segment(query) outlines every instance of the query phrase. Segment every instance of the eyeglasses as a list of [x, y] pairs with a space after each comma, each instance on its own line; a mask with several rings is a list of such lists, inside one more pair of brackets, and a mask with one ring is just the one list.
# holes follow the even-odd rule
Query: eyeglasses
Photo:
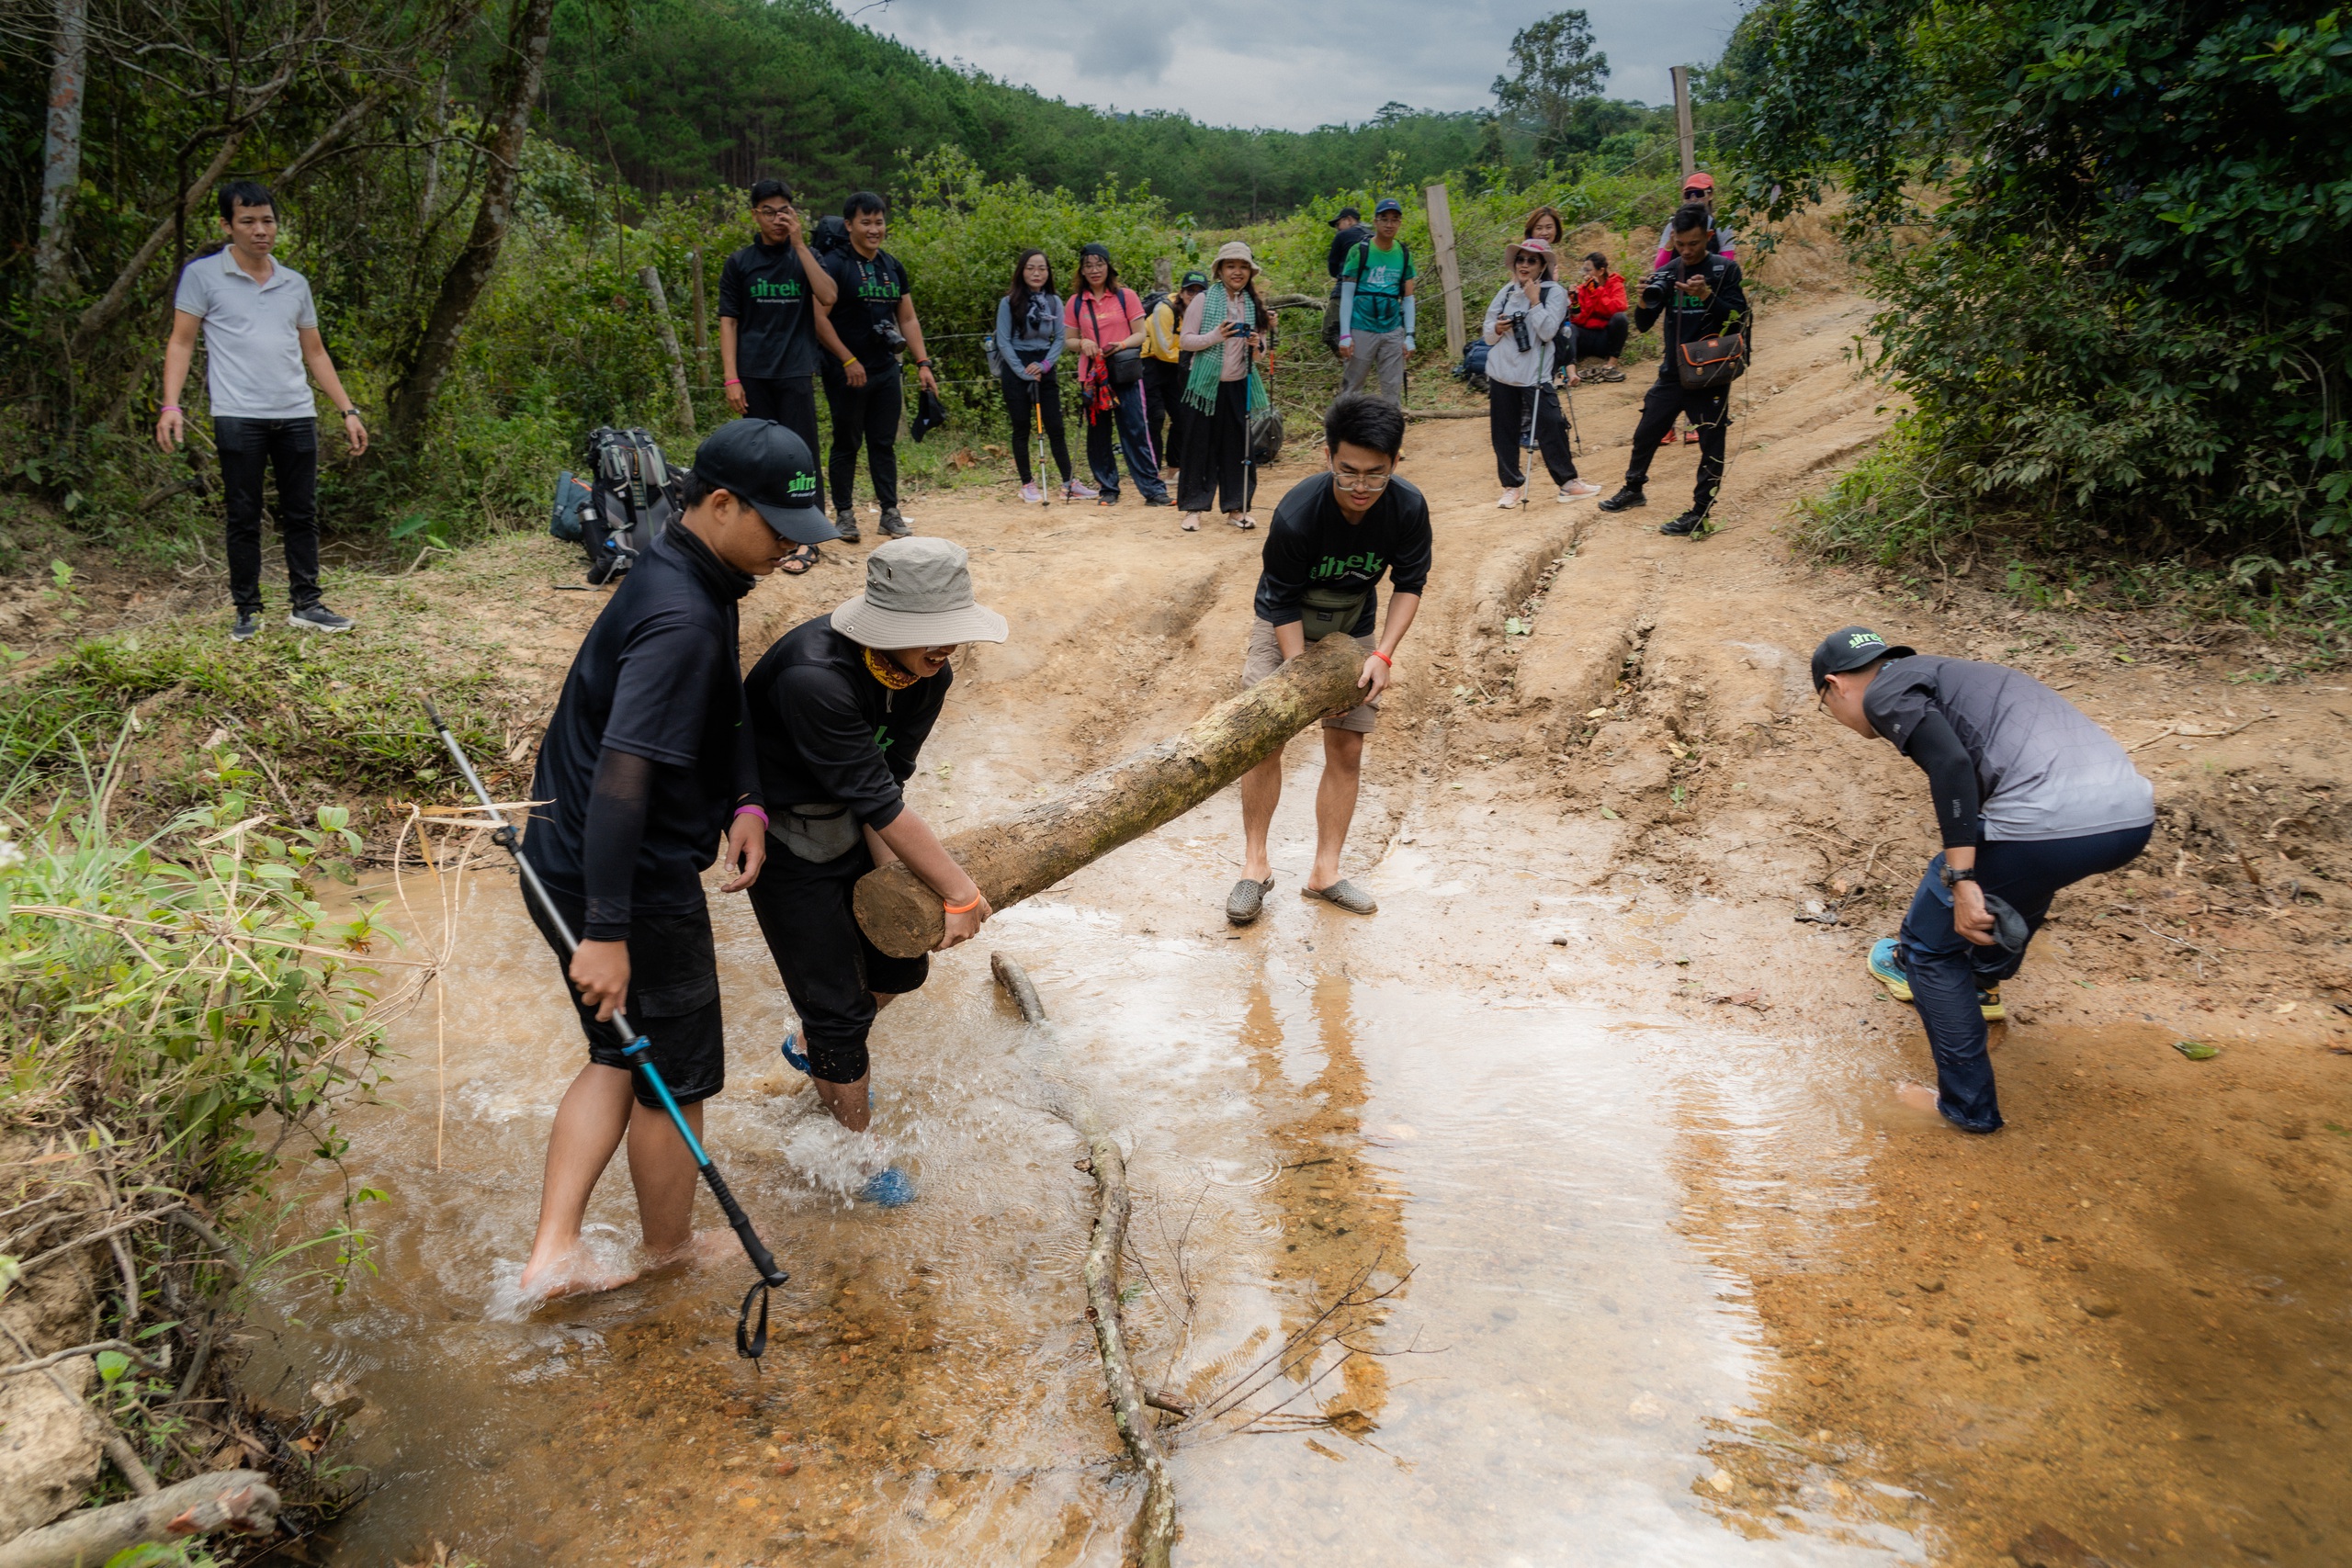
[[1366, 474], [1334, 468], [1333, 473], [1335, 488], [1345, 490], [1357, 493], [1377, 493], [1388, 485], [1392, 476], [1386, 473]]

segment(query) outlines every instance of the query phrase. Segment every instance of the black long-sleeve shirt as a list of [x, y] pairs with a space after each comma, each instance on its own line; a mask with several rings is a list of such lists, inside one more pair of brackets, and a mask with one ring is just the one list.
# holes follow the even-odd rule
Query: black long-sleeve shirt
[[[1650, 286], [1645, 282], [1633, 321], [1636, 331], [1646, 332], [1663, 317], [1665, 322], [1658, 379], [1671, 381], [1678, 379], [1679, 344], [1719, 334], [1735, 326], [1746, 335], [1751, 355], [1754, 347], [1753, 322], [1737, 261], [1713, 253], [1695, 265], [1674, 257], [1661, 271], [1666, 298], [1652, 304]], [[1685, 278], [1703, 275], [1710, 292], [1704, 299], [1679, 287]]]
[[773, 808], [835, 803], [845, 805], [859, 823], [880, 830], [895, 820], [903, 809], [902, 785], [915, 772], [919, 752], [937, 717], [953, 680], [952, 667], [894, 692], [867, 669], [863, 647], [833, 628], [828, 615], [820, 615], [788, 631], [760, 660], [743, 683], [755, 731], [761, 788]]

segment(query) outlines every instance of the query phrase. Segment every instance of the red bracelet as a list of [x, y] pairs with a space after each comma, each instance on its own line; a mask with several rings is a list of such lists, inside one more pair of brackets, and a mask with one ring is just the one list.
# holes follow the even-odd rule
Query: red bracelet
[[947, 906], [943, 903], [944, 913], [951, 915], [959, 915], [971, 912], [978, 908], [984, 897], [977, 888], [974, 898], [963, 906]]
[[1395, 668], [1395, 660], [1386, 653], [1375, 649], [1371, 653], [1371, 657], [1377, 658], [1393, 669]]

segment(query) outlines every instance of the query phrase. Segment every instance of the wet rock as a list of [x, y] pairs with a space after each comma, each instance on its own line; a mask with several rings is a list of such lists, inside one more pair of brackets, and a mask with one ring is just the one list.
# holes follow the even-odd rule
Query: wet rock
[[2022, 1568], [2113, 1568], [2107, 1559], [2100, 1557], [2050, 1525], [2041, 1524], [2011, 1545], [2008, 1551]]

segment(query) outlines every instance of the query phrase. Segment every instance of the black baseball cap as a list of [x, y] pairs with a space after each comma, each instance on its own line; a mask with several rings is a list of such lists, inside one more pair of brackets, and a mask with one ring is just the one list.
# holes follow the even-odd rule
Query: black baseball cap
[[1360, 209], [1351, 205], [1341, 209], [1329, 222], [1329, 226], [1336, 227], [1340, 224], [1361, 220]]
[[820, 490], [817, 467], [809, 448], [798, 434], [773, 421], [741, 417], [722, 426], [700, 444], [690, 471], [709, 487], [724, 490], [754, 508], [776, 535], [795, 544], [814, 544], [836, 540], [840, 536], [817, 504]]
[[1195, 269], [1184, 273], [1179, 285], [1180, 289], [1196, 287], [1206, 288], [1208, 282], [1207, 275]]
[[1817, 693], [1824, 688], [1827, 675], [1855, 671], [1880, 660], [1915, 656], [1916, 650], [1908, 646], [1889, 646], [1878, 632], [1857, 626], [1849, 626], [1825, 637], [1813, 653], [1811, 668], [1813, 684]]

